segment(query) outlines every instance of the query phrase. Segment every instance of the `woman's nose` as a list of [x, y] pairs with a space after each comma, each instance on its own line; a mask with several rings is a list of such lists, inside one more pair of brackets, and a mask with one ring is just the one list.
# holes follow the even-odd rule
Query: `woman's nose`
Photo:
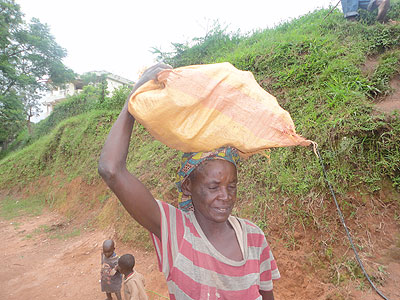
[[224, 186], [220, 187], [219, 198], [222, 200], [227, 200], [229, 199], [229, 195], [228, 188], [226, 187], [222, 187]]

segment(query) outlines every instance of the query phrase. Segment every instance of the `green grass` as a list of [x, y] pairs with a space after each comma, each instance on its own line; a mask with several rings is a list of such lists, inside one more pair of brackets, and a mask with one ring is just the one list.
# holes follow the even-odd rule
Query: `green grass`
[[5, 219], [8, 220], [24, 215], [35, 216], [42, 214], [42, 211], [45, 206], [45, 202], [43, 198], [38, 196], [35, 196], [27, 198], [20, 198], [6, 197], [1, 200], [0, 205], [0, 216]]
[[68, 240], [67, 239], [75, 237], [80, 235], [81, 234], [81, 230], [78, 228], [76, 228], [69, 232], [66, 232], [57, 230], [56, 232], [49, 235], [50, 240], [51, 239], [66, 240]]
[[[174, 66], [199, 63], [211, 63], [228, 61], [240, 69], [251, 71], [262, 86], [277, 97], [280, 104], [291, 113], [300, 134], [319, 143], [326, 163], [329, 167], [331, 180], [340, 192], [345, 192], [354, 187], [367, 185], [371, 192], [381, 189], [380, 182], [385, 177], [391, 178], [393, 186], [399, 188], [400, 179], [398, 138], [400, 134], [400, 121], [398, 117], [388, 120], [385, 116], [372, 114], [374, 98], [385, 96], [391, 92], [389, 82], [400, 70], [399, 57], [400, 25], [384, 25], [375, 22], [371, 13], [364, 13], [360, 22], [350, 23], [343, 19], [343, 15], [337, 10], [323, 21], [329, 10], [319, 10], [272, 29], [260, 31], [248, 36], [239, 37], [235, 34], [223, 33], [219, 27], [208, 34], [206, 39], [199, 39], [195, 46], [185, 49], [177, 48], [175, 55], [160, 55]], [[268, 184], [267, 189], [280, 192], [289, 196], [301, 196], [314, 189], [320, 189], [322, 182], [317, 179], [320, 174], [319, 164], [309, 149], [295, 148], [297, 149], [274, 149], [271, 154], [271, 166], [264, 164], [261, 157], [249, 166], [256, 165], [258, 178]], [[363, 74], [361, 68], [368, 56], [376, 56], [379, 62], [372, 75]], [[395, 19], [400, 8], [400, 2], [394, 2], [391, 9], [391, 16]], [[210, 51], [215, 45], [219, 45], [218, 51]]]
[[[343, 193], [355, 187], [367, 186], [371, 192], [381, 189], [381, 181], [386, 178], [390, 179], [394, 187], [400, 188], [400, 151], [398, 146], [400, 137], [400, 118], [372, 114], [374, 99], [391, 93], [389, 82], [400, 70], [400, 25], [384, 25], [367, 20], [368, 14], [360, 22], [348, 23], [339, 11], [334, 11], [326, 20], [322, 21], [329, 10], [319, 10], [274, 28], [243, 36], [236, 33], [227, 33], [218, 25], [204, 38], [197, 38], [194, 47], [176, 45], [176, 54], [163, 54], [164, 58], [175, 66], [190, 64], [228, 61], [241, 69], [251, 71], [262, 86], [276, 96], [281, 106], [290, 112], [300, 134], [317, 142], [329, 171], [330, 179], [339, 193]], [[89, 183], [99, 179], [96, 169], [99, 153], [111, 126], [118, 114], [118, 110], [98, 110], [102, 106], [91, 104], [94, 110], [67, 119], [48, 127], [49, 133], [25, 148], [4, 158], [0, 167], [0, 186], [23, 184], [41, 176], [54, 175], [62, 171], [70, 180], [80, 175]], [[272, 163], [265, 163], [264, 157], [256, 157], [242, 164], [243, 180], [247, 189], [241, 191], [244, 198], [279, 192], [285, 196], [303, 197], [311, 191], [324, 189], [324, 184], [320, 177], [320, 167], [310, 148], [273, 149], [270, 154]], [[127, 166], [137, 174], [147, 174], [141, 179], [155, 190], [156, 196], [162, 196], [166, 179], [172, 182], [180, 153], [166, 148], [160, 143], [151, 139], [141, 126], [136, 126]], [[368, 56], [375, 56], [379, 66], [370, 74], [363, 74], [361, 68]], [[66, 115], [65, 109], [81, 109], [84, 97], [70, 99], [58, 113]], [[391, 11], [394, 17], [400, 6], [396, 1], [392, 6]], [[63, 119], [54, 114], [53, 120]]]
[[55, 226], [50, 226], [46, 224], [42, 224], [44, 225], [41, 225], [32, 232], [26, 235], [25, 234], [25, 239], [30, 239], [41, 234], [44, 234], [48, 236], [48, 238], [52, 239], [65, 240], [78, 236], [81, 234], [81, 228], [79, 227], [71, 228], [67, 228], [63, 226], [59, 227]]
[[[94, 178], [98, 178], [97, 173], [97, 161], [101, 147], [113, 121], [117, 117], [118, 112], [93, 111], [82, 115], [76, 116], [63, 121], [50, 133], [32, 144], [17, 152], [11, 154], [2, 160], [0, 171], [1, 177], [0, 182], [0, 186], [22, 184], [29, 182], [41, 176], [54, 175], [60, 173], [67, 174], [68, 178], [72, 179], [78, 176], [82, 176], [89, 182]], [[19, 170], [10, 172], [10, 170]]]

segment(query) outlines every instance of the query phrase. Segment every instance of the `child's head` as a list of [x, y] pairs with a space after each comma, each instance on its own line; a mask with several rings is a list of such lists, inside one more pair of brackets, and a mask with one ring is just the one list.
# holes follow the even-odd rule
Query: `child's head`
[[114, 252], [115, 249], [114, 242], [113, 240], [105, 240], [103, 243], [103, 253], [107, 258], [111, 257]]
[[118, 265], [120, 272], [126, 276], [133, 272], [133, 269], [135, 265], [135, 259], [133, 255], [129, 254], [125, 254], [121, 256], [118, 261]]

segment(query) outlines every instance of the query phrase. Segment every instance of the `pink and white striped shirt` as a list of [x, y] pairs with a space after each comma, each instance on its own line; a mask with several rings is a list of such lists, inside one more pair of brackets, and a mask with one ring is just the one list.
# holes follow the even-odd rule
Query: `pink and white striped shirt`
[[232, 218], [236, 218], [242, 229], [242, 235], [236, 231], [237, 236], [242, 236], [243, 252], [244, 259], [240, 261], [234, 261], [224, 256], [213, 247], [206, 237], [197, 221], [193, 212], [184, 212], [164, 202], [157, 201], [161, 214], [161, 240], [155, 235], [151, 234], [157, 254], [160, 270], [165, 275], [171, 300], [193, 299], [198, 300], [212, 300], [233, 299], [258, 300], [262, 299], [259, 290], [268, 291], [272, 290], [273, 286], [272, 280], [280, 278], [276, 263], [262, 230], [250, 221], [230, 216], [228, 220], [232, 223]]

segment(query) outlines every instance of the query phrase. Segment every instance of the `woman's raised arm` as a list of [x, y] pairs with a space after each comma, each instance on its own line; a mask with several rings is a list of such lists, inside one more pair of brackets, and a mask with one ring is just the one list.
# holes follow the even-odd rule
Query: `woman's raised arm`
[[[115, 194], [129, 213], [137, 222], [160, 238], [161, 227], [160, 226], [160, 213], [159, 208], [154, 198], [148, 189], [133, 175], [126, 169], [126, 160], [134, 122], [134, 118], [128, 111], [128, 101], [127, 101], [111, 130], [102, 149], [99, 161], [98, 172], [106, 183]], [[134, 87], [132, 93], [136, 91], [140, 86], [151, 79], [155, 79], [157, 74], [164, 69], [168, 69], [172, 67], [164, 64], [158, 64], [145, 71]]]

